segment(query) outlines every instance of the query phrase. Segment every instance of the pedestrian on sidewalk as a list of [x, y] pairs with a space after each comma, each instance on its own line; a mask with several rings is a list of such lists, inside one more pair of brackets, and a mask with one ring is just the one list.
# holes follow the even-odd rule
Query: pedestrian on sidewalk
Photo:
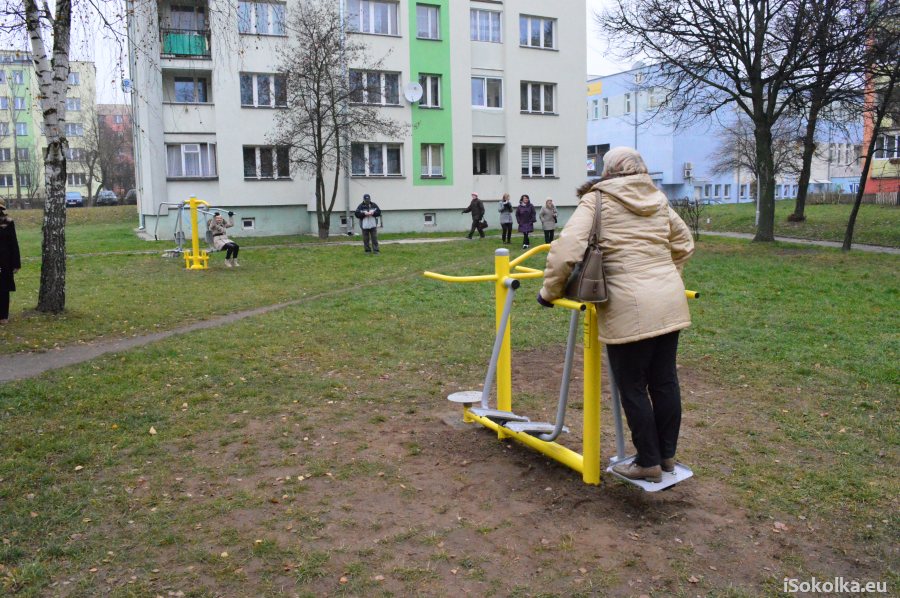
[[21, 260], [14, 222], [6, 213], [6, 204], [0, 200], [0, 325], [9, 324], [10, 293], [16, 291], [14, 276], [21, 267]]
[[542, 224], [542, 228], [544, 233], [545, 243], [549, 244], [553, 242], [555, 233], [555, 229], [558, 219], [558, 212], [553, 202], [552, 198], [548, 197], [540, 212], [540, 219]]
[[499, 219], [502, 231], [502, 243], [511, 243], [511, 239], [513, 216], [514, 209], [511, 203], [509, 193], [504, 193], [498, 206], [498, 210], [500, 214]]
[[239, 266], [237, 259], [239, 251], [239, 245], [233, 241], [229, 239], [226, 233], [227, 229], [234, 226], [233, 211], [227, 212], [229, 218], [226, 222], [220, 212], [216, 211], [213, 218], [208, 225], [208, 229], [212, 233], [213, 243], [213, 247], [218, 251], [226, 250], [225, 266], [230, 268]]
[[471, 213], [472, 223], [470, 231], [466, 238], [471, 239], [477, 229], [481, 239], [485, 237], [484, 230], [485, 226], [482, 225], [482, 221], [485, 213], [485, 208], [477, 193], [473, 192], [471, 195], [471, 201], [468, 207], [461, 212], [464, 213]]
[[527, 194], [523, 194], [520, 199], [519, 205], [516, 210], [516, 218], [518, 225], [518, 231], [523, 233], [523, 249], [528, 249], [530, 246], [529, 234], [534, 231], [534, 224], [537, 219], [536, 211]]
[[381, 211], [377, 204], [372, 201], [370, 194], [364, 194], [362, 203], [356, 208], [355, 215], [359, 221], [362, 232], [365, 253], [371, 253], [378, 254], [380, 253], [377, 235], [378, 219], [381, 215]]

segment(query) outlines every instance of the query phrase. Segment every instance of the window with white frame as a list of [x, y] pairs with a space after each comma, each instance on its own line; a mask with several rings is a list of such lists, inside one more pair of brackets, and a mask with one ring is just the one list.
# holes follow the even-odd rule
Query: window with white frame
[[602, 118], [608, 118], [609, 114], [609, 98], [602, 98], [602, 107], [601, 114]]
[[28, 127], [27, 123], [15, 123], [16, 136], [28, 136]]
[[11, 161], [11, 148], [0, 148], [0, 162], [7, 162]]
[[257, 107], [270, 108], [287, 106], [287, 98], [286, 79], [284, 75], [276, 74], [259, 74], [241, 73], [240, 78], [240, 84], [241, 106], [246, 107]]
[[398, 19], [399, 3], [395, 1], [379, 0], [347, 0], [347, 26], [348, 30], [362, 33], [397, 36], [399, 29]]
[[276, 2], [242, 2], [238, 6], [238, 27], [239, 33], [245, 34], [285, 36], [285, 4]]
[[556, 19], [522, 15], [520, 17], [520, 46], [535, 48], [551, 49], [555, 48]]
[[23, 71], [19, 70], [14, 70], [10, 73], [12, 73], [12, 84], [16, 85], [20, 85], [24, 84], [24, 76]]
[[661, 88], [655, 87], [650, 90], [648, 97], [648, 108], [657, 108], [664, 105], [666, 96], [665, 91]]
[[19, 183], [20, 187], [26, 187], [26, 188], [31, 186], [32, 179], [30, 174], [19, 174]]
[[349, 74], [350, 80], [350, 102], [373, 105], [390, 105], [395, 106], [400, 104], [400, 94], [399, 90], [400, 80], [400, 74], [391, 72], [351, 70]]
[[80, 85], [80, 72], [70, 72], [68, 78], [68, 86], [75, 86]]
[[873, 159], [888, 159], [900, 157], [900, 134], [896, 133], [879, 135], [876, 139], [876, 143], [873, 155]]
[[10, 188], [14, 186], [14, 174], [0, 174], [0, 187], [6, 188]]
[[501, 155], [502, 145], [484, 144], [475, 144], [473, 147], [473, 175], [501, 175]]
[[624, 114], [630, 114], [632, 110], [632, 94], [627, 92], [624, 96]]
[[482, 108], [503, 108], [502, 93], [502, 79], [489, 77], [471, 77], [472, 97], [472, 106]]
[[730, 198], [731, 194], [731, 185], [726, 183], [723, 187], [723, 197], [726, 198]]
[[85, 173], [67, 173], [67, 185], [72, 186], [84, 186], [87, 182], [87, 178]]
[[16, 153], [18, 160], [23, 161], [27, 161], [30, 159], [30, 155], [29, 148], [17, 148]]
[[440, 92], [441, 86], [441, 79], [440, 75], [436, 75], [420, 74], [419, 78], [419, 82], [423, 90], [423, 94], [419, 103], [420, 107], [429, 108], [441, 108], [441, 96]]
[[86, 150], [83, 148], [74, 148], [70, 147], [65, 150], [66, 159], [72, 161], [84, 161], [86, 157]]
[[591, 120], [598, 120], [600, 116], [600, 99], [593, 99], [591, 103]]
[[0, 70], [0, 84], [6, 84], [7, 80], [6, 71], [4, 70]]
[[26, 97], [14, 97], [14, 110], [24, 110], [27, 108], [26, 101]]
[[68, 137], [79, 137], [84, 135], [84, 125], [81, 123], [65, 123], [64, 130], [64, 134]]
[[175, 103], [208, 103], [208, 79], [205, 77], [180, 77], [176, 76], [174, 79], [174, 94], [173, 99]]
[[470, 39], [473, 41], [501, 43], [501, 13], [497, 11], [478, 9], [470, 9]]
[[708, 184], [707, 183], [704, 187], [704, 197], [706, 198], [710, 198], [712, 194], [712, 185]]
[[0, 110], [8, 110], [9, 108], [9, 101], [8, 97], [0, 97]]
[[416, 6], [417, 30], [417, 38], [421, 39], [440, 40], [440, 11], [439, 6], [417, 3]]
[[166, 144], [167, 160], [167, 178], [212, 178], [217, 176], [216, 159], [216, 145], [207, 143], [185, 143], [181, 144]]
[[255, 230], [255, 217], [245, 217], [241, 219], [241, 221], [243, 230]]
[[555, 104], [554, 99], [556, 88], [556, 84], [528, 82], [524, 81], [520, 85], [521, 97], [521, 111], [534, 114], [553, 114], [555, 111]]
[[9, 123], [7, 122], [0, 122], [0, 136], [8, 136], [10, 133]]
[[522, 176], [528, 178], [555, 177], [556, 173], [555, 166], [556, 148], [552, 147], [534, 147], [522, 146], [521, 163]]
[[402, 148], [401, 144], [377, 143], [352, 143], [351, 148], [351, 172], [352, 176], [379, 177], [402, 176]]
[[739, 197], [741, 198], [745, 198], [749, 196], [749, 185], [745, 184], [741, 184], [739, 188]]
[[124, 119], [123, 115], [119, 114], [115, 114], [117, 115], [114, 115], [114, 123], [117, 124], [123, 124], [124, 120]]
[[719, 184], [715, 184], [714, 187], [713, 198], [717, 198], [721, 197], [721, 185]]
[[436, 213], [424, 213], [423, 218], [424, 216], [424, 226], [428, 227], [432, 227], [436, 226]]
[[289, 148], [285, 146], [243, 146], [244, 180], [254, 179], [265, 180], [290, 178], [290, 165]]
[[422, 144], [421, 149], [421, 174], [422, 178], [439, 177], [443, 177], [443, 144]]
[[81, 111], [81, 98], [66, 98], [66, 111]]

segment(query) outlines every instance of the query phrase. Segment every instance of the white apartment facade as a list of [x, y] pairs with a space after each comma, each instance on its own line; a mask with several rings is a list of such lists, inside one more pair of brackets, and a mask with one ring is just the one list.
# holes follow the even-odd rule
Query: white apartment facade
[[[345, 218], [368, 192], [384, 211], [383, 229], [394, 232], [447, 231], [468, 229], [469, 216], [461, 214], [473, 190], [489, 203], [508, 191], [514, 199], [527, 193], [537, 205], [552, 196], [565, 214], [575, 206], [574, 190], [585, 178], [586, 117], [584, 110], [585, 37], [583, 0], [560, 2], [534, 0], [336, 0], [345, 2], [347, 35], [360, 36], [375, 58], [386, 57], [380, 73], [351, 73], [351, 77], [378, 76], [384, 93], [378, 101], [393, 119], [409, 126], [403, 139], [353, 139], [351, 173], [341, 181], [331, 227], [332, 234], [347, 230]], [[148, 231], [160, 214], [159, 231], [171, 229], [173, 220], [163, 204], [180, 202], [192, 195], [239, 214], [238, 234], [274, 235], [317, 232], [312, 182], [285, 166], [284, 152], [268, 141], [278, 110], [288, 110], [282, 81], [276, 71], [277, 51], [289, 43], [285, 23], [302, 0], [282, 2], [232, 2], [217, 0], [163, 0], [155, 13], [132, 18], [130, 36], [142, 47], [132, 57], [135, 145], [139, 213]], [[410, 82], [420, 82], [425, 90], [421, 99], [411, 103], [403, 94]], [[488, 205], [488, 223], [497, 228], [497, 216]]]

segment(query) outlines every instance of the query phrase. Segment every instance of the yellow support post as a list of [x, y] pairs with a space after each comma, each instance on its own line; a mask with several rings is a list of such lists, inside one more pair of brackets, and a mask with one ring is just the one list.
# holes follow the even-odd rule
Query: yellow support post
[[588, 304], [585, 312], [584, 335], [584, 399], [583, 466], [582, 474], [584, 483], [596, 485], [600, 484], [600, 431], [601, 391], [601, 355], [602, 348], [598, 338], [597, 307], [593, 304]]
[[186, 202], [189, 206], [192, 231], [192, 248], [190, 252], [185, 253], [186, 269], [193, 270], [202, 270], [208, 268], [209, 254], [204, 250], [200, 250], [199, 244], [198, 215], [197, 211], [198, 205], [204, 205], [208, 207], [208, 203], [191, 196]]
[[[511, 339], [512, 315], [510, 314], [502, 341], [498, 357], [496, 381], [497, 393], [497, 409], [504, 411], [512, 411], [511, 368]], [[510, 264], [509, 251], [505, 249], [498, 249], [495, 253], [495, 330], [499, 331], [501, 320], [509, 290], [505, 284], [505, 279], [510, 275]], [[508, 438], [510, 434], [498, 429], [498, 439]]]

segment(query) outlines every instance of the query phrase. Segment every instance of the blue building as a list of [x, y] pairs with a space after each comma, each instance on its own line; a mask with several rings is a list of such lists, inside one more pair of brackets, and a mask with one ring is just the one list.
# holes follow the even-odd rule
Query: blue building
[[[654, 181], [670, 200], [690, 198], [713, 202], [730, 203], [755, 201], [755, 177], [749, 169], [739, 167], [738, 160], [733, 160], [734, 168], [723, 174], [714, 174], [712, 165], [721, 149], [727, 129], [738, 123], [738, 115], [732, 106], [722, 108], [708, 118], [692, 120], [677, 127], [671, 124], [672, 118], [659, 110], [665, 98], [663, 91], [646, 84], [653, 68], [643, 66], [616, 74], [588, 79], [587, 103], [588, 117], [588, 175], [598, 175], [602, 165], [602, 155], [612, 147], [621, 146], [635, 147], [642, 155]], [[857, 183], [859, 175], [858, 146], [828, 130], [813, 161], [810, 192], [838, 191], [838, 187], [848, 190], [855, 174]], [[798, 190], [796, 178], [782, 177], [776, 179], [776, 199], [795, 198]]]

